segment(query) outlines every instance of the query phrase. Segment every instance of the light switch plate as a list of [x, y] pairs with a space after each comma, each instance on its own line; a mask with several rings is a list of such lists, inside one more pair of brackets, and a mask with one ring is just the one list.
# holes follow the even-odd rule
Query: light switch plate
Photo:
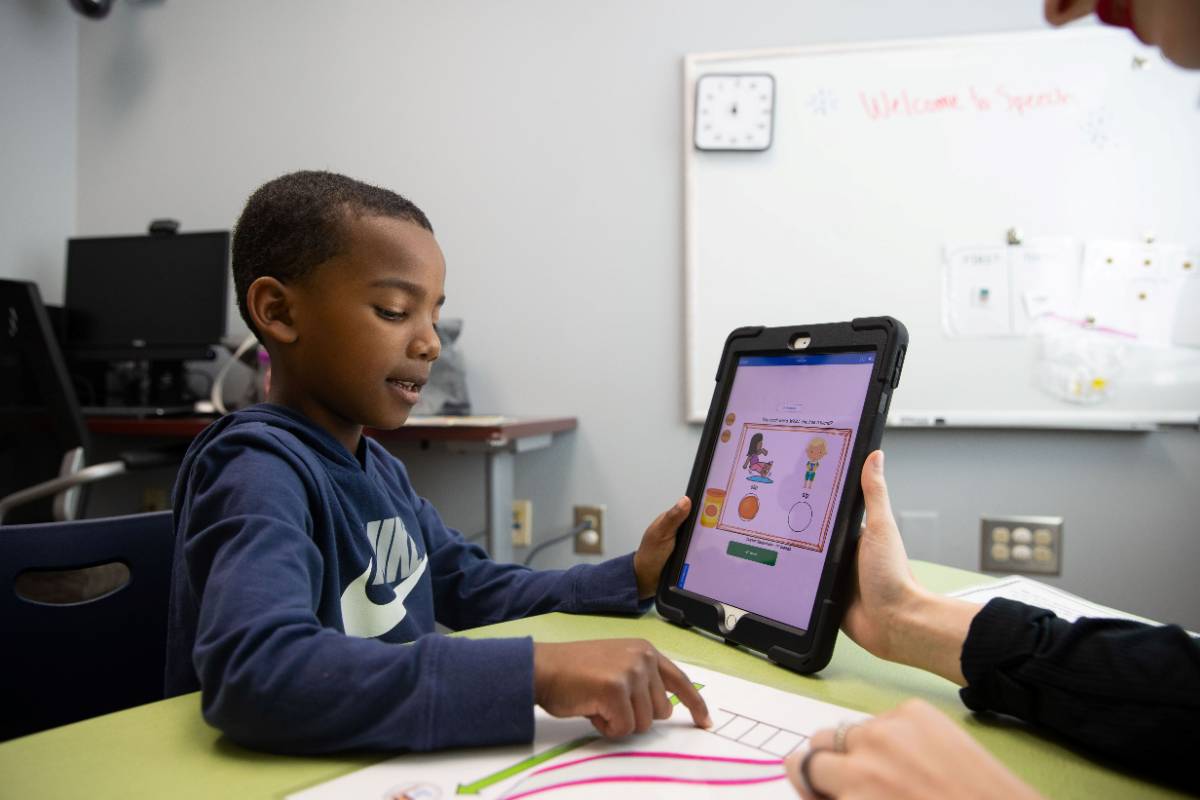
[[1061, 575], [1063, 538], [1063, 518], [1058, 516], [986, 516], [981, 518], [980, 568], [983, 572], [1019, 573]]

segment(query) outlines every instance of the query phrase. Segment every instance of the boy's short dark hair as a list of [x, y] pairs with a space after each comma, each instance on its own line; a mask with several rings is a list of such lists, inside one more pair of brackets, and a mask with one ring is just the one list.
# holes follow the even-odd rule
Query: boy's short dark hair
[[432, 232], [432, 227], [426, 216], [415, 204], [394, 192], [327, 171], [297, 171], [269, 181], [251, 195], [236, 225], [232, 243], [232, 268], [238, 308], [249, 329], [261, 338], [245, 306], [247, 289], [258, 277], [271, 276], [285, 283], [302, 278], [316, 266], [341, 252], [344, 242], [344, 224], [347, 219], [375, 215], [408, 220]]

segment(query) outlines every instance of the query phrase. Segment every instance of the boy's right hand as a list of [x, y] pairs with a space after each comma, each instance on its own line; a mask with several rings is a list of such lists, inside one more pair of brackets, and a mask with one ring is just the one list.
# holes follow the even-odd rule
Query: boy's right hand
[[648, 642], [640, 639], [612, 639], [562, 643], [534, 643], [534, 701], [554, 717], [586, 716], [603, 736], [614, 738], [648, 730], [654, 719], [667, 719], [674, 711], [667, 692], [674, 693], [689, 710], [696, 725], [709, 728], [712, 723], [704, 700], [682, 671]]

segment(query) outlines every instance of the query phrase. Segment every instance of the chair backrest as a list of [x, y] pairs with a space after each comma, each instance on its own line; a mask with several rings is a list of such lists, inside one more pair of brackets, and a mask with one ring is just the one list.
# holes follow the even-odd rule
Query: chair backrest
[[[0, 615], [4, 656], [0, 660], [0, 739], [6, 739], [162, 698], [174, 526], [169, 511], [119, 517], [0, 527]], [[46, 576], [48, 570], [71, 570], [116, 562], [128, 567], [128, 583], [95, 599], [66, 604], [32, 601], [21, 596], [15, 588], [19, 576], [26, 587], [31, 577]]]
[[[90, 452], [89, 434], [58, 341], [36, 285], [30, 282], [0, 279], [0, 497], [55, 477], [59, 474], [64, 454], [77, 447]], [[47, 521], [54, 518], [51, 511], [52, 498], [17, 508], [6, 518], [9, 523]]]

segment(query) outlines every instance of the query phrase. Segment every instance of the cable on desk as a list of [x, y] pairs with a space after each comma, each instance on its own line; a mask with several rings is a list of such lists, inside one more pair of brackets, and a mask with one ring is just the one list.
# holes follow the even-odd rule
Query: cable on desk
[[592, 526], [587, 522], [581, 522], [568, 532], [552, 538], [540, 543], [532, 548], [526, 556], [523, 562], [523, 566], [529, 566], [535, 556], [543, 550], [553, 545], [568, 539], [570, 539], [587, 530]]

